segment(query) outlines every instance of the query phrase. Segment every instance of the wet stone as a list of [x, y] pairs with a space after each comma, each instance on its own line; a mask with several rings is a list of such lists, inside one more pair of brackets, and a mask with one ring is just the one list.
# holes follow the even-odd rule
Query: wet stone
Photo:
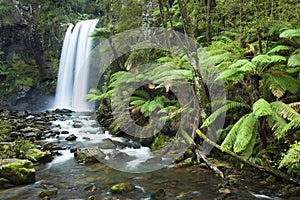
[[68, 141], [75, 141], [77, 138], [78, 137], [73, 134], [72, 134], [66, 137], [67, 142]]

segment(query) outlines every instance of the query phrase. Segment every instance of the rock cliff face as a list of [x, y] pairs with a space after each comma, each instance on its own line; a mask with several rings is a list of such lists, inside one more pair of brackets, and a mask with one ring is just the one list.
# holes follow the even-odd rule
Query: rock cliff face
[[38, 11], [34, 10], [30, 7], [22, 6], [20, 3], [16, 2], [12, 7], [10, 14], [6, 17], [9, 19], [9, 23], [5, 23], [0, 20], [0, 68], [0, 83], [1, 87], [0, 108], [14, 106], [18, 106], [27, 102], [26, 97], [34, 91], [34, 95], [28, 98], [32, 99], [33, 98], [40, 99], [40, 95], [55, 92], [55, 83], [58, 65], [58, 61], [61, 49], [65, 28], [58, 23], [48, 24], [44, 21], [42, 25], [39, 18], [36, 17]]

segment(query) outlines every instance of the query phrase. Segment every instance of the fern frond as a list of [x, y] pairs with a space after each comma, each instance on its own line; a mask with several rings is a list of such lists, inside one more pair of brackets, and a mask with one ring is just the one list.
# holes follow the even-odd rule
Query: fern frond
[[288, 60], [288, 66], [293, 67], [300, 66], [300, 52], [295, 54], [294, 54], [289, 57]]
[[283, 51], [287, 51], [291, 49], [291, 47], [284, 45], [279, 45], [271, 49], [267, 52], [267, 55], [277, 53]]
[[233, 149], [235, 153], [240, 153], [246, 149], [250, 142], [253, 136], [253, 132], [257, 131], [258, 118], [257, 117], [254, 113], [251, 113], [244, 119], [242, 124], [241, 125], [237, 134]]
[[271, 60], [270, 63], [277, 63], [286, 61], [286, 57], [278, 55], [273, 55], [271, 56], [270, 57]]
[[[290, 148], [287, 153], [288, 154], [285, 154], [279, 165], [279, 168], [288, 167], [288, 168], [292, 168], [293, 165], [297, 165], [294, 167], [298, 169], [300, 167], [296, 167], [300, 165], [300, 142], [295, 142]], [[299, 174], [299, 171], [298, 172]]]
[[149, 93], [143, 90], [136, 90], [133, 94], [133, 95], [141, 97], [145, 99], [148, 99], [149, 101], [150, 97]]
[[242, 73], [239, 69], [235, 68], [231, 68], [226, 70], [221, 73], [220, 74], [217, 79], [217, 80], [222, 79], [224, 81], [239, 81], [243, 79], [244, 75], [244, 73]]
[[277, 101], [270, 103], [272, 109], [276, 112], [281, 116], [284, 118], [290, 120], [288, 121], [293, 121], [291, 120], [298, 118], [300, 114], [299, 114], [292, 108], [286, 104], [280, 101]]
[[269, 103], [265, 100], [261, 98], [262, 99], [257, 100], [253, 105], [253, 114], [257, 116], [257, 118], [270, 115], [273, 113], [272, 109]]
[[242, 151], [241, 156], [245, 159], [249, 159], [252, 154], [253, 154], [253, 150], [255, 145], [258, 133], [256, 130], [257, 130], [257, 127], [256, 127], [253, 133], [252, 132], [252, 136], [251, 139], [247, 145], [247, 147]]
[[251, 60], [252, 62], [257, 64], [264, 65], [268, 64], [272, 61], [271, 60], [270, 56], [266, 55], [259, 55], [257, 56], [256, 56]]
[[300, 102], [294, 102], [289, 104], [287, 104], [297, 112], [299, 113], [300, 111]]
[[235, 123], [232, 127], [224, 140], [221, 145], [221, 149], [225, 150], [229, 150], [231, 151], [233, 147], [237, 137], [237, 135], [240, 130], [241, 126], [246, 118], [251, 114], [246, 114]]
[[284, 135], [288, 133], [289, 131], [293, 130], [300, 129], [300, 114], [299, 116], [288, 123], [282, 130], [282, 134]]
[[289, 29], [284, 31], [280, 34], [280, 38], [291, 39], [295, 37], [300, 37], [300, 29]]
[[219, 108], [214, 111], [203, 123], [201, 127], [202, 128], [210, 126], [220, 114], [227, 112], [229, 110], [231, 110], [237, 108], [245, 108], [251, 110], [251, 109], [248, 104], [244, 103], [237, 102], [231, 101]]
[[280, 71], [272, 71], [268, 73], [265, 73], [261, 76], [263, 76], [265, 85], [270, 89], [273, 95], [279, 99], [280, 98], [284, 95], [286, 91], [288, 91], [293, 94], [297, 94], [300, 90], [300, 86], [298, 81], [296, 79], [289, 75]]
[[242, 59], [237, 61], [236, 62], [229, 66], [229, 68], [238, 68], [249, 63], [250, 61], [246, 59]]
[[279, 140], [285, 136], [282, 131], [284, 127], [285, 127], [287, 123], [285, 119], [280, 116], [281, 115], [273, 111], [273, 114], [268, 116], [266, 119], [267, 122], [269, 126], [273, 132], [275, 138]]

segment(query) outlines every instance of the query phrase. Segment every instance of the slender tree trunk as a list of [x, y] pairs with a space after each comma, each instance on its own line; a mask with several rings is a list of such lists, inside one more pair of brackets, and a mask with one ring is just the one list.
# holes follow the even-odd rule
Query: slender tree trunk
[[211, 0], [207, 0], [206, 11], [206, 44], [207, 46], [210, 44], [211, 32], [210, 34], [211, 25], [210, 27], [211, 23]]
[[258, 26], [257, 31], [257, 35], [259, 48], [258, 49], [260, 54], [264, 53], [263, 52], [262, 41], [262, 32], [260, 28]]
[[[209, 114], [209, 110], [211, 109], [205, 106], [209, 104], [209, 99], [204, 80], [200, 72], [199, 71], [199, 60], [198, 58], [196, 42], [191, 42], [188, 44], [183, 44], [186, 45], [190, 45], [185, 47], [186, 48], [186, 52], [188, 56], [192, 66], [193, 78], [194, 87], [197, 99], [199, 103], [200, 115], [200, 123], [201, 123], [206, 119]], [[190, 16], [187, 9], [187, 0], [178, 0], [178, 3], [183, 22], [184, 31], [190, 38], [194, 39], [194, 35], [191, 22]]]

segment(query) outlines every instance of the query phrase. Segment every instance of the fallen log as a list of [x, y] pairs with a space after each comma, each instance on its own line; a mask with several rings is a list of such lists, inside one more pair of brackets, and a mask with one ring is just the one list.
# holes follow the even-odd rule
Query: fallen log
[[247, 160], [246, 160], [240, 156], [231, 151], [222, 149], [221, 146], [212, 141], [208, 138], [198, 129], [197, 128], [196, 132], [200, 138], [201, 138], [206, 142], [213, 146], [222, 152], [227, 154], [243, 163], [255, 168], [261, 171], [265, 172], [269, 174], [287, 181], [293, 183], [297, 185], [300, 185], [300, 180], [291, 177], [279, 170], [266, 167], [258, 165]]

